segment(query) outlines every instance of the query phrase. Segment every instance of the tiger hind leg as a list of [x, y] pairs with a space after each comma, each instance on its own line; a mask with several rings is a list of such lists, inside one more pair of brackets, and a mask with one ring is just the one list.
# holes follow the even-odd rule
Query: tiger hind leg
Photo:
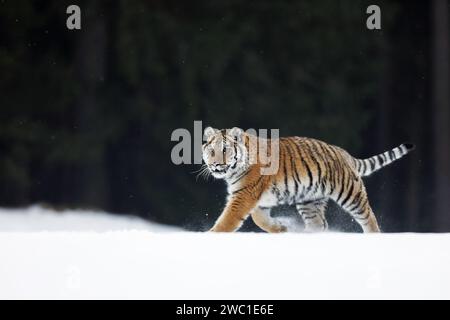
[[270, 216], [270, 208], [265, 208], [257, 207], [251, 212], [251, 216], [255, 224], [263, 230], [270, 233], [277, 233], [284, 232], [288, 231], [288, 227], [282, 223], [279, 219], [274, 218]]
[[361, 180], [354, 182], [350, 188], [351, 192], [349, 192], [347, 196], [342, 200], [336, 202], [353, 217], [362, 228], [364, 233], [376, 233], [380, 232], [377, 220], [370, 206], [365, 188]]
[[296, 204], [296, 208], [303, 220], [305, 225], [305, 232], [315, 232], [326, 231], [328, 228], [328, 224], [325, 217], [325, 212], [327, 204], [328, 199], [321, 199], [310, 202], [306, 203], [300, 203]]

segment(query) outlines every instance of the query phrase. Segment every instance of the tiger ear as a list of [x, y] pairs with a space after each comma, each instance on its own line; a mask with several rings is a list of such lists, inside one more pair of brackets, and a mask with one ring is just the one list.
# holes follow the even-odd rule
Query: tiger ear
[[232, 127], [234, 128], [230, 129], [228, 134], [233, 137], [239, 142], [242, 142], [243, 138], [244, 131], [240, 128], [236, 127]]
[[204, 134], [204, 138], [207, 139], [216, 133], [218, 130], [211, 127], [207, 127], [206, 129], [205, 127]]

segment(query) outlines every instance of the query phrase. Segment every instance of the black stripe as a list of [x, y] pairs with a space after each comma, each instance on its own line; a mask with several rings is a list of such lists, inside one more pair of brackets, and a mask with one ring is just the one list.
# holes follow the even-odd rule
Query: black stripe
[[357, 169], [358, 163], [358, 161], [353, 157], [351, 157], [351, 162], [352, 160], [353, 167]]
[[[324, 180], [330, 183], [331, 190], [330, 194], [332, 194], [335, 190], [338, 185], [338, 176], [341, 172], [341, 166], [340, 161], [336, 161], [337, 156], [332, 146], [325, 144], [319, 143], [319, 146], [323, 152], [323, 157], [325, 165], [325, 169]], [[332, 153], [336, 155], [334, 159]], [[330, 178], [333, 182], [331, 184]], [[326, 183], [324, 183], [325, 187], [326, 187]]]
[[253, 187], [254, 187], [259, 184], [261, 180], [263, 177], [264, 176], [260, 176], [258, 180], [254, 183], [248, 185], [237, 190], [233, 192], [232, 193], [232, 194], [236, 194], [245, 190], [246, 189]]
[[343, 180], [341, 184], [340, 183], [341, 189], [337, 198], [336, 201], [337, 202], [339, 203], [341, 197], [345, 189], [347, 183], [346, 174], [346, 170], [343, 170]]
[[383, 160], [382, 165], [383, 163], [383, 167], [387, 161], [386, 155], [383, 153], [382, 152], [381, 156]]
[[339, 178], [341, 174], [342, 171], [341, 162], [338, 155], [336, 150], [331, 146], [326, 145], [324, 149], [326, 154], [331, 161], [332, 165], [331, 166], [330, 161], [327, 161], [327, 167], [329, 172], [328, 177], [329, 182], [331, 187], [330, 194], [334, 193], [335, 189], [339, 186]]
[[287, 175], [287, 160], [285, 155], [283, 165], [284, 163], [283, 169], [284, 177], [285, 193], [284, 191], [286, 197], [290, 195], [288, 186]]
[[[331, 186], [331, 193], [333, 193], [335, 188], [339, 184], [338, 182], [340, 173], [341, 163], [341, 159], [339, 159], [339, 156], [336, 149], [332, 146], [327, 145], [326, 148], [328, 151], [330, 155], [333, 154], [334, 156], [333, 163], [333, 168], [329, 167], [331, 178], [330, 184]], [[330, 158], [333, 158], [333, 156], [330, 156]]]
[[310, 188], [311, 188], [313, 181], [313, 179], [311, 171], [308, 165], [302, 155], [300, 148], [300, 146], [296, 144], [296, 148], [299, 156], [302, 163], [306, 169], [308, 174], [309, 180], [308, 190]]
[[[366, 210], [365, 204], [367, 203], [367, 197], [364, 197], [364, 202], [363, 200], [364, 205], [359, 206], [359, 210], [354, 213], [351, 214], [354, 216], [358, 216], [359, 218], [367, 220], [369, 218], [370, 214], [370, 210]], [[365, 213], [363, 214], [366, 214], [362, 217], [361, 218], [361, 214]]]
[[[322, 152], [319, 151], [317, 146], [315, 142], [316, 141], [311, 141], [311, 145], [317, 156], [321, 159], [324, 164], [325, 162], [325, 160], [323, 156], [323, 149]], [[323, 177], [322, 176], [322, 170], [319, 162], [315, 159], [316, 160], [315, 163], [317, 164], [318, 170], [318, 183], [320, 183], [321, 182]]]
[[358, 220], [368, 220], [370, 216], [369, 211], [364, 210], [360, 210], [360, 211], [357, 212], [359, 213], [353, 213], [352, 215]]
[[313, 218], [318, 214], [314, 210], [309, 207], [302, 207], [297, 209], [297, 211], [301, 213], [303, 219], [304, 218], [306, 217]]
[[226, 138], [226, 130], [224, 129], [221, 130], [222, 134], [222, 163], [226, 163], [226, 152], [225, 154], [226, 150], [225, 148]]
[[241, 174], [235, 181], [230, 184], [233, 185], [239, 181], [251, 171], [249, 169], [244, 172], [242, 173]]
[[235, 162], [231, 168], [234, 169], [236, 168], [238, 160], [237, 155], [237, 148], [235, 142], [233, 145], [235, 154], [234, 157]]
[[361, 174], [364, 175], [365, 175], [366, 167], [365, 160], [361, 160], [362, 164], [361, 162], [362, 166], [362, 169]]
[[321, 215], [323, 214], [318, 214], [317, 216], [321, 219], [323, 228], [324, 231], [327, 227], [327, 222], [323, 216]]
[[297, 178], [298, 180], [297, 168], [296, 168], [294, 156], [292, 152], [290, 141], [287, 141], [287, 147], [289, 148], [285, 149], [288, 151], [291, 161], [291, 171], [293, 171], [293, 176], [295, 191], [295, 195], [293, 196], [297, 196], [298, 194], [298, 185]]
[[371, 172], [373, 172], [375, 168], [375, 160], [373, 157], [369, 159], [370, 167]]
[[299, 203], [297, 203], [297, 207], [300, 206], [304, 206], [308, 205], [317, 201], [318, 200], [306, 200], [308, 201], [303, 201]]
[[376, 156], [379, 164], [379, 167], [382, 167], [383, 165], [383, 160], [381, 156], [379, 155]]
[[354, 183], [351, 183], [349, 192], [344, 200], [343, 200], [342, 205], [344, 208], [347, 202], [350, 198], [352, 196], [354, 187]]
[[357, 171], [360, 172], [361, 172], [361, 160], [357, 159], [359, 160], [356, 160], [357, 166]]
[[296, 158], [295, 153], [296, 153], [295, 148], [296, 144], [295, 141], [290, 141], [290, 144], [289, 144], [292, 157], [294, 161], [294, 165], [295, 171], [294, 169], [295, 176], [299, 184], [300, 185], [301, 185], [301, 181], [300, 176], [299, 176], [296, 162]]
[[279, 189], [275, 181], [274, 183], [273, 181], [272, 186], [272, 191], [275, 195], [277, 199], [277, 201], [280, 201], [281, 198]]
[[361, 203], [364, 198], [362, 196], [363, 192], [361, 191], [359, 191], [357, 195], [355, 197], [352, 202], [352, 207], [351, 205], [348, 209], [348, 211], [351, 211], [357, 208]]
[[[313, 151], [311, 146], [312, 142], [311, 141], [309, 145], [305, 145], [308, 147], [309, 151], [309, 153], [307, 154], [311, 160], [315, 165], [317, 167], [318, 175], [320, 175], [321, 171], [319, 163], [315, 157], [314, 156]], [[319, 180], [318, 180], [316, 185], [315, 183], [315, 188], [314, 193], [318, 192], [317, 191], [318, 184]]]
[[361, 204], [360, 203], [360, 208], [363, 209], [364, 209], [367, 204], [368, 204], [368, 199], [367, 195], [366, 195], [363, 200]]
[[311, 159], [315, 164], [317, 168], [318, 173], [317, 171], [318, 178], [317, 176], [317, 181], [314, 185], [314, 193], [317, 193], [318, 189], [320, 185], [320, 181], [319, 177], [321, 176], [321, 170], [320, 165], [315, 156], [313, 153], [310, 153], [309, 155]]
[[210, 141], [205, 144], [205, 148], [214, 142], [215, 142], [215, 141], [217, 138], [217, 136], [214, 136]]
[[[342, 185], [344, 182], [345, 176], [345, 172], [350, 169], [349, 168], [339, 161], [336, 165], [336, 166], [338, 170], [338, 175], [339, 179], [338, 179], [336, 187]], [[359, 173], [358, 174], [359, 176]]]
[[[336, 158], [340, 160], [336, 162], [337, 174], [337, 178], [336, 185], [343, 185], [341, 184], [346, 181], [341, 181], [341, 180], [345, 180], [345, 173], [349, 173], [353, 173], [353, 169], [346, 165], [345, 161], [341, 161], [342, 160], [338, 158], [340, 157], [344, 157], [340, 151], [337, 155], [338, 150], [334, 150], [336, 149], [330, 145], [330, 149], [334, 151], [336, 154]], [[349, 175], [349, 180], [350, 178], [350, 174]], [[359, 171], [358, 174], [359, 176]]]
[[389, 154], [389, 155], [391, 159], [391, 161], [396, 160], [395, 155], [395, 154], [392, 149], [391, 151], [390, 149]]

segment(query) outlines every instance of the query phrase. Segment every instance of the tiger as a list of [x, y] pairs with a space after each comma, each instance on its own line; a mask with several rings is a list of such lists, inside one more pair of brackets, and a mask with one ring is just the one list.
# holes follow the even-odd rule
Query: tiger
[[[416, 147], [410, 143], [404, 143], [393, 149], [366, 159], [357, 159], [341, 148], [313, 138], [295, 136], [272, 139], [265, 138], [268, 154], [275, 151], [274, 144], [278, 149], [278, 170], [270, 174], [262, 174], [261, 170], [268, 165], [260, 161], [258, 156], [254, 157], [258, 150], [254, 145], [261, 143], [263, 138], [252, 135], [240, 128], [224, 129], [220, 130], [208, 126], [204, 131], [204, 142], [202, 149], [203, 166], [207, 174], [226, 181], [228, 194], [225, 207], [209, 232], [232, 232], [238, 230], [246, 219], [251, 216], [255, 224], [265, 232], [276, 233], [291, 231], [288, 225], [270, 215], [271, 208], [282, 205], [294, 205], [303, 220], [305, 232], [320, 232], [329, 229], [325, 214], [328, 202], [332, 200], [352, 216], [365, 233], [379, 233], [380, 228], [369, 203], [367, 192], [362, 179], [408, 154]], [[256, 161], [250, 162], [252, 155]]]

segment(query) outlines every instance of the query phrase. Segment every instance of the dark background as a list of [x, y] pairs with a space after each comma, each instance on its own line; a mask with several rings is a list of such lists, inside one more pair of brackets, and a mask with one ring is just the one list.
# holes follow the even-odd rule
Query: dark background
[[[353, 0], [269, 1], [220, 0], [216, 1], [34, 1], [0, 0], [0, 206], [12, 207], [43, 203], [56, 207], [96, 208], [120, 214], [135, 214], [150, 220], [183, 226], [193, 230], [203, 230], [212, 225], [225, 202], [225, 187], [222, 181], [196, 180], [197, 165], [174, 166], [169, 154], [175, 143], [169, 140], [175, 128], [193, 129], [193, 120], [202, 120], [205, 127], [279, 128], [282, 136], [292, 135], [311, 136], [341, 146], [357, 157], [368, 157], [410, 140], [418, 146], [414, 153], [367, 179], [369, 199], [384, 231], [450, 231], [449, 62], [449, 3], [445, 0], [423, 1], [357, 1]], [[69, 31], [66, 27], [66, 7], [71, 4], [80, 5], [82, 14], [82, 30]], [[366, 28], [366, 7], [374, 3], [381, 7], [382, 29], [373, 31]], [[358, 230], [346, 216], [331, 205], [331, 228], [348, 231]], [[244, 229], [253, 229], [250, 221]]]

